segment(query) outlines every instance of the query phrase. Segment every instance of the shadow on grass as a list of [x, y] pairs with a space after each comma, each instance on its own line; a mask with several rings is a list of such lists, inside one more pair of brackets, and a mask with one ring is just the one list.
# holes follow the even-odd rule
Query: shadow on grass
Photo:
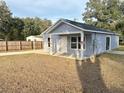
[[76, 66], [79, 78], [81, 82], [82, 86], [82, 93], [123, 93], [120, 89], [119, 91], [121, 92], [111, 92], [113, 91], [111, 90], [116, 91], [118, 90], [114, 88], [116, 90], [111, 89], [113, 90], [108, 89], [105, 84], [101, 74], [100, 61], [97, 57], [96, 62], [97, 63], [93, 63], [89, 60], [85, 61], [87, 62], [81, 61], [76, 60]]

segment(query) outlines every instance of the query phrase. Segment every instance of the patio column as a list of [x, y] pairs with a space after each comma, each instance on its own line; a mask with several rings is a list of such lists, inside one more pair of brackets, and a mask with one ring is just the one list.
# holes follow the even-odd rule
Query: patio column
[[50, 55], [53, 55], [53, 36], [50, 34], [49, 38], [50, 36], [50, 49], [49, 52], [50, 50]]
[[84, 32], [82, 32], [81, 35], [81, 61], [83, 59], [84, 55], [83, 56], [84, 49], [83, 49], [84, 37]]

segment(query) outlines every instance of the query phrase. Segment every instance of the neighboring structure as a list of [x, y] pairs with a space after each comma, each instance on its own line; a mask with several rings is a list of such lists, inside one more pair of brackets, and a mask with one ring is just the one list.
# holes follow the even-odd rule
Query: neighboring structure
[[41, 35], [36, 35], [38, 36], [30, 36], [26, 37], [26, 41], [43, 41], [43, 39]]
[[119, 45], [119, 37], [116, 33], [109, 31], [104, 30], [97, 28], [96, 27], [81, 23], [65, 19], [60, 19], [59, 21], [54, 24], [54, 25], [49, 28], [44, 32], [42, 34], [43, 38], [43, 42], [44, 50], [52, 55], [56, 54], [59, 55], [69, 55], [75, 57], [79, 59], [82, 59], [86, 57], [90, 57], [90, 56], [102, 53], [107, 51], [118, 47]]
[[0, 41], [4, 41], [4, 39], [0, 39]]
[[119, 43], [120, 45], [124, 45], [124, 36], [120, 36], [119, 39]]

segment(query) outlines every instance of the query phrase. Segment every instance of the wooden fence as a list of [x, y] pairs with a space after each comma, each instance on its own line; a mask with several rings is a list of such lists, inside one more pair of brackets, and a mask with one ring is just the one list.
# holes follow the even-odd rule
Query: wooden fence
[[10, 51], [23, 50], [29, 50], [38, 49], [42, 49], [43, 48], [42, 43], [43, 42], [35, 41], [37, 42], [27, 41], [0, 41], [0, 51]]

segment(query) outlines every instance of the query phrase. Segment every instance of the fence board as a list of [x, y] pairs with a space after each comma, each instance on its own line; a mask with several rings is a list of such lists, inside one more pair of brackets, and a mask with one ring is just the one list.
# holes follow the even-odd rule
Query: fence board
[[34, 42], [35, 46], [35, 49], [42, 49], [42, 43], [40, 42]]
[[0, 51], [6, 51], [6, 42], [4, 41], [0, 41]]
[[22, 50], [25, 50], [32, 49], [32, 42], [31, 41], [27, 42], [28, 41], [23, 41], [21, 42], [22, 48]]
[[42, 46], [42, 42], [37, 42], [39, 41], [34, 42], [28, 41], [6, 41], [8, 42], [4, 41], [0, 41], [0, 51], [11, 51], [15, 50], [13, 51], [18, 50], [27, 50], [38, 49], [42, 49], [43, 47]]

